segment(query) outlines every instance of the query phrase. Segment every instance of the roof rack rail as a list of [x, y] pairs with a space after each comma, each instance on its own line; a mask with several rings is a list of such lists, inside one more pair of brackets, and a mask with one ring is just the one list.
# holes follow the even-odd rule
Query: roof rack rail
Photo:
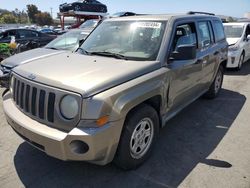
[[199, 14], [210, 15], [215, 16], [215, 14], [206, 12], [200, 12], [194, 11], [190, 11], [186, 13], [190, 15]]

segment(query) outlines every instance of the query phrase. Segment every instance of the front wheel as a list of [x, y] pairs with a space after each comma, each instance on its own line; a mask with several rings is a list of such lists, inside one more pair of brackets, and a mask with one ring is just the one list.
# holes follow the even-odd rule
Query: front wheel
[[159, 129], [159, 118], [157, 113], [154, 108], [146, 104], [142, 104], [137, 108], [133, 110], [129, 114], [126, 119], [120, 141], [114, 161], [115, 164], [120, 167], [127, 170], [136, 168], [144, 162], [149, 156], [152, 150], [153, 145], [157, 136]]
[[204, 96], [207, 98], [212, 99], [218, 96], [219, 93], [221, 89], [223, 81], [224, 71], [222, 66], [220, 65], [219, 69], [218, 70], [214, 80], [212, 84], [207, 92]]

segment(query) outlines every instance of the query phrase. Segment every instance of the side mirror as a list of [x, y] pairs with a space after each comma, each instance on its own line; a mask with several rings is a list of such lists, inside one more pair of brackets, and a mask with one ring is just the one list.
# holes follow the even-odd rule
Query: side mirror
[[176, 51], [172, 52], [171, 57], [170, 55], [170, 60], [191, 60], [196, 58], [196, 46], [194, 45], [181, 45], [177, 47]]
[[247, 40], [250, 40], [250, 34], [248, 35], [247, 36]]

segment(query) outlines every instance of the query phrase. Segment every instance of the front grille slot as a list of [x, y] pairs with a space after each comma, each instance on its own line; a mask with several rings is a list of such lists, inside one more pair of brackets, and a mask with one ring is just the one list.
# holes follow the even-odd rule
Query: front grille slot
[[33, 86], [32, 90], [32, 94], [31, 107], [31, 112], [33, 116], [36, 116], [36, 102], [37, 92], [37, 88], [34, 88]]
[[43, 90], [40, 91], [39, 100], [39, 118], [44, 119], [44, 115], [45, 105], [44, 107], [45, 103], [45, 91]]
[[54, 121], [54, 110], [55, 98], [55, 94], [53, 93], [49, 93], [48, 106], [47, 114], [48, 120], [48, 121], [53, 123]]
[[30, 102], [29, 104], [30, 98], [30, 86], [28, 85], [26, 85], [26, 89], [25, 100], [25, 111], [29, 113], [30, 111], [30, 107], [29, 106]]

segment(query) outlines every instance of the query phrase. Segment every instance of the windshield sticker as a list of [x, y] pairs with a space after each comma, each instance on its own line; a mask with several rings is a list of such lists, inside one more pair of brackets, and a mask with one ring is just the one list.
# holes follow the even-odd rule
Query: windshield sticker
[[243, 26], [232, 26], [232, 28], [243, 28]]
[[160, 28], [162, 23], [158, 22], [136, 22], [138, 23], [134, 23], [131, 25], [133, 28], [137, 27], [144, 28], [152, 28], [159, 29]]

